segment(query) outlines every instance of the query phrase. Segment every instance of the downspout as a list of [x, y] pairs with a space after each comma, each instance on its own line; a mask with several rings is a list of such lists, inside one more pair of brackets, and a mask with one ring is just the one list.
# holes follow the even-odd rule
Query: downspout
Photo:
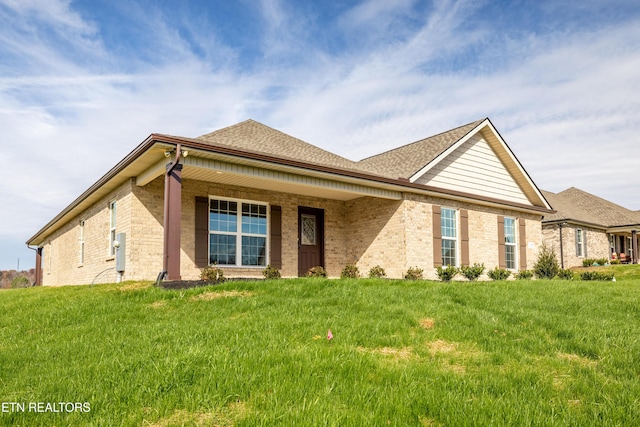
[[28, 248], [36, 252], [36, 257], [35, 270], [36, 274], [35, 281], [32, 286], [42, 286], [42, 247], [31, 247], [28, 243], [27, 245]]
[[177, 143], [175, 151], [176, 155], [174, 161], [169, 163], [166, 168], [165, 177], [164, 206], [164, 213], [163, 226], [164, 230], [163, 253], [163, 271], [159, 273], [156, 282], [157, 285], [164, 279], [166, 278], [168, 270], [168, 264], [169, 250], [168, 246], [169, 236], [169, 209], [170, 209], [168, 193], [169, 193], [169, 183], [171, 174], [179, 163], [181, 158], [181, 144]]
[[561, 268], [564, 269], [564, 265], [563, 248], [563, 223], [559, 223], [559, 234], [560, 240], [559, 238], [560, 248], [560, 254]]

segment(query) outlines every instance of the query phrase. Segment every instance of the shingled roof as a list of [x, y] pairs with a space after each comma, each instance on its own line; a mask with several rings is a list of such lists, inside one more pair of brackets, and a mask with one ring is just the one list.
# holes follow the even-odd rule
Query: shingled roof
[[307, 163], [370, 174], [392, 179], [409, 178], [466, 135], [485, 119], [479, 120], [465, 125], [356, 162], [330, 152], [253, 120], [249, 119], [234, 125], [200, 136], [195, 140], [214, 146], [224, 147], [272, 156]]
[[335, 168], [362, 171], [355, 162], [320, 148], [253, 120], [249, 119], [234, 125], [200, 136], [196, 139], [207, 144], [287, 159], [306, 163], [310, 163]]
[[574, 187], [571, 187], [557, 194], [547, 191], [541, 191], [547, 200], [556, 211], [556, 213], [545, 216], [543, 222], [550, 222], [564, 220], [571, 220], [584, 223], [601, 226], [606, 228], [620, 226], [636, 224], [640, 224], [640, 212], [631, 210]]
[[359, 166], [377, 174], [394, 179], [401, 178], [409, 178], [415, 174], [484, 121], [486, 119], [482, 119], [468, 124], [397, 148], [371, 157], [366, 158], [358, 162]]

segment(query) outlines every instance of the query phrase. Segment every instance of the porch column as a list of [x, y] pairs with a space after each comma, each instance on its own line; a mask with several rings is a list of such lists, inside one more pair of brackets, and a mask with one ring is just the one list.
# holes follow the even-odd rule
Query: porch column
[[182, 171], [183, 165], [179, 163], [177, 158], [175, 163], [168, 163], [165, 178], [164, 211], [164, 255], [163, 270], [166, 274], [166, 280], [181, 280], [180, 270], [181, 210]]
[[41, 286], [42, 284], [42, 257], [43, 249], [42, 247], [38, 247], [35, 249], [36, 253], [35, 276], [35, 281], [34, 286]]
[[632, 263], [634, 264], [638, 264], [639, 257], [638, 256], [638, 239], [637, 232], [636, 230], [632, 230], [631, 235], [632, 233]]

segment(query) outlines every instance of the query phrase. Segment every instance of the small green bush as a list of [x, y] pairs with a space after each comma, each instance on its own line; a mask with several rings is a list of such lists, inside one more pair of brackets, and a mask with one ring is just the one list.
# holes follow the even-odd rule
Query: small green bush
[[487, 274], [493, 280], [505, 280], [509, 278], [511, 274], [511, 271], [497, 267], [493, 270], [489, 270]]
[[341, 277], [342, 279], [349, 278], [359, 278], [360, 276], [359, 270], [357, 266], [352, 264], [348, 264], [342, 269], [341, 273]]
[[462, 266], [458, 269], [462, 275], [470, 281], [474, 281], [478, 279], [483, 273], [485, 269], [485, 265], [483, 264], [474, 263], [472, 266]]
[[407, 280], [419, 280], [423, 279], [423, 269], [421, 269], [417, 267], [410, 267], [407, 271], [403, 277]]
[[609, 261], [609, 263], [612, 265], [617, 265], [621, 263], [619, 259], [614, 259]]
[[597, 266], [601, 266], [606, 264], [610, 261], [606, 258], [599, 258], [595, 259], [591, 258], [587, 258], [582, 261], [583, 268], [584, 267]]
[[515, 278], [519, 280], [528, 280], [534, 277], [534, 272], [531, 270], [520, 270], [515, 274]]
[[572, 270], [568, 269], [560, 269], [558, 273], [557, 278], [563, 280], [572, 280], [574, 279], [574, 275]]
[[29, 287], [30, 283], [28, 278], [24, 276], [16, 276], [11, 282], [11, 288], [24, 288]]
[[369, 270], [368, 277], [371, 278], [381, 278], [386, 277], [386, 273], [383, 267], [376, 265]]
[[451, 281], [459, 272], [458, 268], [454, 266], [449, 266], [449, 265], [445, 267], [439, 266], [436, 267], [436, 270], [438, 278], [442, 281], [447, 282]]
[[310, 268], [307, 272], [307, 277], [322, 277], [326, 278], [327, 277], [327, 273], [323, 266], [317, 266]]
[[591, 271], [585, 271], [580, 274], [580, 276], [581, 280], [588, 281], [610, 281], [614, 279], [614, 277], [613, 273], [606, 273]]
[[549, 247], [543, 243], [540, 248], [537, 260], [534, 266], [534, 272], [537, 277], [543, 279], [554, 279], [558, 274], [560, 267], [554, 249]]
[[267, 266], [263, 271], [263, 275], [265, 279], [277, 279], [281, 278], [281, 274], [279, 270], [277, 268], [270, 266], [272, 265], [267, 265]]
[[215, 265], [210, 265], [204, 268], [201, 273], [200, 278], [204, 281], [208, 283], [223, 283], [226, 279], [224, 276], [223, 271]]

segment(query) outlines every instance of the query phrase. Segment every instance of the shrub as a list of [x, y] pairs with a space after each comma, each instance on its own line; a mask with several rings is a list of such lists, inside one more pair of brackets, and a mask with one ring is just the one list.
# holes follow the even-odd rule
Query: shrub
[[419, 280], [423, 278], [423, 269], [421, 269], [417, 267], [410, 267], [407, 271], [403, 277], [407, 280]]
[[326, 278], [327, 277], [327, 273], [325, 269], [321, 266], [317, 266], [310, 268], [307, 272], [307, 277], [322, 277]]
[[540, 248], [537, 260], [534, 266], [534, 273], [539, 278], [552, 279], [557, 276], [560, 269], [554, 249], [549, 247], [543, 243]]
[[584, 267], [589, 267], [593, 265], [595, 261], [594, 259], [586, 258], [584, 260], [583, 258], [582, 265]]
[[614, 279], [614, 277], [613, 273], [606, 273], [591, 271], [585, 271], [587, 272], [582, 272], [580, 275], [581, 280], [590, 281], [610, 281]]
[[29, 287], [30, 283], [28, 278], [24, 276], [16, 276], [11, 282], [11, 288], [24, 288]]
[[609, 261], [611, 265], [616, 265], [621, 263], [619, 259], [614, 259]]
[[565, 280], [572, 280], [574, 279], [574, 275], [572, 270], [568, 269], [560, 269], [558, 272], [558, 276], [557, 274], [558, 279]]
[[210, 265], [204, 268], [201, 273], [200, 278], [204, 281], [208, 283], [223, 283], [226, 279], [224, 276], [223, 271], [215, 265]]
[[532, 278], [534, 274], [532, 270], [522, 270], [515, 274], [515, 278], [521, 280], [528, 280]]
[[342, 270], [341, 274], [341, 278], [359, 278], [360, 276], [359, 270], [357, 266], [352, 264], [347, 264]]
[[509, 270], [503, 269], [497, 267], [493, 270], [489, 270], [487, 274], [493, 280], [505, 280], [509, 277], [510, 277], [511, 273]]
[[369, 270], [368, 277], [371, 278], [379, 278], [386, 277], [386, 273], [383, 267], [376, 265]]
[[458, 268], [454, 266], [448, 266], [444, 267], [440, 266], [437, 266], [436, 269], [437, 275], [440, 280], [443, 281], [447, 282], [453, 279], [459, 272]]
[[267, 265], [267, 266], [263, 271], [263, 275], [265, 279], [277, 279], [281, 278], [281, 274], [279, 270], [277, 268], [270, 266], [272, 265]]
[[480, 264], [474, 263], [473, 266], [461, 266], [459, 270], [462, 275], [466, 278], [471, 281], [475, 281], [481, 276], [485, 269], [484, 264]]

